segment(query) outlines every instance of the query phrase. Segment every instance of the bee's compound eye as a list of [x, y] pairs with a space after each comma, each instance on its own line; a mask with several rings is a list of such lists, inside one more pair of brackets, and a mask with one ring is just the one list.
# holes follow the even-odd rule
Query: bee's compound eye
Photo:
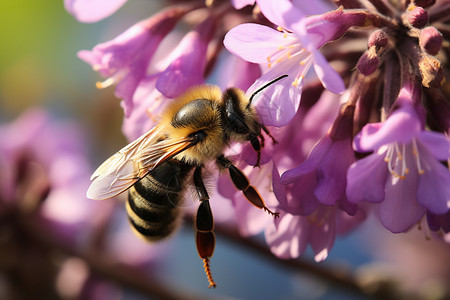
[[199, 131], [198, 131], [192, 134], [192, 136], [195, 141], [195, 142], [199, 142], [204, 140], [205, 138], [206, 140], [207, 135], [205, 131], [201, 130]]

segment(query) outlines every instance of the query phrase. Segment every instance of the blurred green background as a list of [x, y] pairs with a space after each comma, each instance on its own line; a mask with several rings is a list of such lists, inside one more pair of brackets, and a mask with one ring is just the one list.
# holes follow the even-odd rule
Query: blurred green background
[[[114, 15], [100, 22], [88, 24], [79, 22], [64, 9], [63, 1], [36, 1], [19, 0], [15, 1], [0, 1], [0, 35], [2, 40], [0, 50], [0, 123], [10, 122], [28, 108], [34, 106], [43, 106], [51, 111], [52, 115], [62, 118], [73, 118], [80, 121], [90, 135], [93, 153], [104, 152], [111, 153], [125, 142], [120, 130], [123, 115], [118, 99], [114, 97], [114, 86], [99, 91], [95, 86], [96, 81], [103, 80], [91, 67], [77, 57], [77, 51], [84, 49], [92, 49], [96, 44], [110, 40], [138, 21], [148, 17], [156, 11], [160, 2], [156, 1], [135, 0], [128, 3]], [[99, 157], [95, 162], [100, 162]]]

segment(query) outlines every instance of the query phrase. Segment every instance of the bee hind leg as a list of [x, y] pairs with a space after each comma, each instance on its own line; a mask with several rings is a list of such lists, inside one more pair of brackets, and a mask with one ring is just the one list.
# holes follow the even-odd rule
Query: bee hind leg
[[264, 210], [269, 214], [275, 217], [279, 217], [279, 213], [271, 211], [265, 204], [262, 198], [257, 190], [252, 186], [250, 184], [249, 180], [244, 173], [232, 164], [232, 162], [223, 156], [220, 156], [217, 160], [218, 165], [228, 169], [230, 177], [233, 183], [237, 189], [241, 190], [246, 198], [254, 205], [259, 208]]
[[212, 257], [215, 247], [214, 222], [212, 213], [209, 202], [210, 199], [202, 179], [201, 171], [202, 167], [197, 167], [194, 172], [193, 179], [197, 194], [201, 202], [200, 202], [195, 219], [196, 237], [196, 245], [198, 253], [201, 259], [203, 259], [205, 272], [209, 283], [209, 287], [216, 287], [216, 284], [213, 279], [209, 259]]

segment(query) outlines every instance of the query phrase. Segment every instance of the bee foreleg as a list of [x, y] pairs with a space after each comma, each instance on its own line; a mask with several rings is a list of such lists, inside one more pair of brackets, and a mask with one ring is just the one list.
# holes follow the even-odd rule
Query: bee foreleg
[[194, 172], [193, 179], [197, 194], [201, 202], [200, 202], [195, 219], [196, 237], [196, 244], [199, 256], [203, 259], [205, 271], [209, 282], [209, 287], [216, 287], [216, 284], [213, 279], [209, 264], [209, 259], [213, 254], [215, 246], [214, 223], [213, 217], [209, 202], [210, 199], [202, 179], [201, 171], [202, 167], [197, 167]]
[[272, 139], [273, 144], [277, 144], [278, 143], [275, 138], [271, 135], [269, 130], [263, 125], [261, 125], [262, 130]]
[[261, 148], [264, 147], [264, 138], [260, 134], [262, 145], [260, 142], [258, 138], [258, 136], [251, 136], [250, 139], [251, 144], [253, 148], [257, 153], [257, 161], [255, 167], [260, 167], [261, 153]]
[[249, 180], [244, 173], [232, 164], [232, 162], [223, 156], [221, 156], [217, 159], [217, 163], [221, 166], [228, 169], [230, 177], [233, 183], [237, 189], [241, 190], [247, 199], [254, 205], [259, 208], [264, 210], [271, 215], [275, 217], [279, 217], [279, 213], [271, 211], [265, 204], [258, 191], [252, 186], [250, 184]]

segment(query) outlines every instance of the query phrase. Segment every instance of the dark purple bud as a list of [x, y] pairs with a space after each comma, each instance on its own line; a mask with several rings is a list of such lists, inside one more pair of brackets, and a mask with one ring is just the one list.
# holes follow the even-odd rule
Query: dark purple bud
[[435, 4], [436, 0], [413, 0], [414, 5], [419, 6], [425, 8], [431, 6]]
[[375, 46], [373, 46], [363, 54], [358, 61], [357, 66], [357, 67], [361, 74], [362, 74], [366, 76], [370, 75], [376, 71], [379, 65], [380, 61], [378, 56], [376, 52]]
[[428, 12], [423, 8], [419, 6], [418, 6], [413, 9], [407, 13], [406, 19], [411, 25], [412, 26], [416, 28], [422, 28], [427, 24], [429, 19], [428, 16]]
[[420, 45], [428, 54], [433, 55], [437, 55], [442, 45], [443, 39], [442, 35], [435, 27], [431, 26], [423, 29], [419, 37], [419, 41]]
[[355, 110], [355, 105], [348, 103], [341, 107], [341, 110], [335, 120], [329, 132], [330, 138], [334, 141], [344, 140], [347, 139], [351, 139], [353, 132], [353, 122]]
[[388, 42], [388, 36], [386, 32], [380, 29], [378, 29], [371, 33], [368, 39], [368, 47], [370, 48], [374, 46], [375, 46], [377, 51], [379, 51], [379, 49], [386, 47]]

